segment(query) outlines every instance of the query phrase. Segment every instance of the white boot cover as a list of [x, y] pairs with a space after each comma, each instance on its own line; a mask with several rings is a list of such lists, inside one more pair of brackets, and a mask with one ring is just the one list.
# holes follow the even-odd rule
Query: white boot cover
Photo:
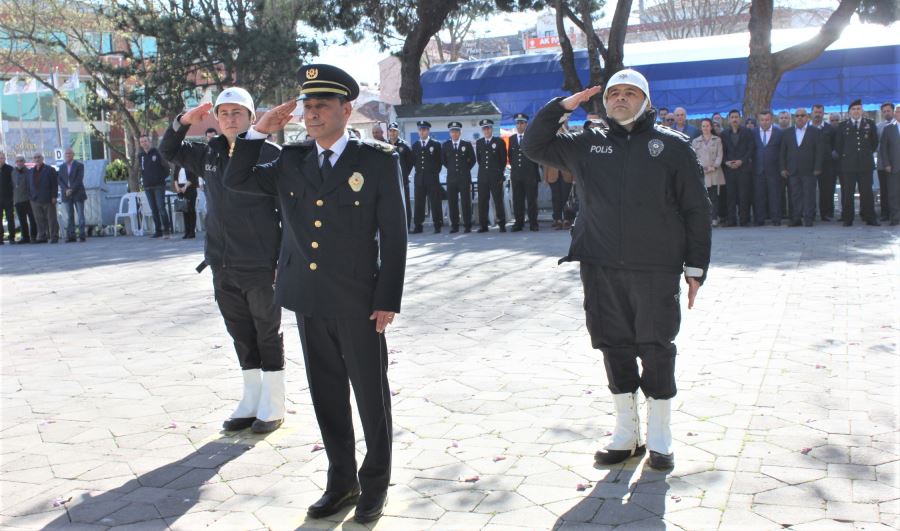
[[263, 421], [270, 421], [283, 419], [285, 411], [285, 391], [284, 370], [280, 371], [262, 371], [262, 387], [259, 396], [259, 406], [256, 418]]

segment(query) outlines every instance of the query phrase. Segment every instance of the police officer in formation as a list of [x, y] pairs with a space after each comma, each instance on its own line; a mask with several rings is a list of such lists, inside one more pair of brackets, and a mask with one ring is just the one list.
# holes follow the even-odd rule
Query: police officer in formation
[[[585, 297], [586, 323], [593, 347], [602, 351], [617, 420], [610, 443], [593, 457], [600, 465], [617, 463], [650, 450], [650, 467], [665, 470], [675, 466], [670, 427], [671, 399], [677, 394], [674, 374], [676, 351], [674, 341], [680, 326], [680, 281], [683, 275], [688, 286], [688, 308], [692, 305], [709, 266], [711, 239], [710, 206], [697, 157], [684, 135], [656, 125], [647, 80], [637, 71], [627, 69], [614, 74], [602, 96], [609, 117], [608, 126], [578, 134], [556, 134], [562, 117], [600, 92], [602, 87], [593, 87], [568, 97], [551, 100], [536, 116], [521, 146], [531, 160], [573, 172], [581, 204], [569, 252], [563, 261], [580, 261]], [[640, 387], [647, 399], [647, 443], [641, 436], [637, 391]], [[637, 370], [639, 357], [644, 371]]]
[[[277, 303], [296, 313], [312, 400], [329, 463], [325, 493], [307, 509], [309, 518], [323, 518], [355, 503], [355, 520], [362, 523], [376, 520], [382, 515], [391, 475], [392, 438], [391, 395], [387, 379], [388, 353], [384, 332], [400, 309], [404, 278], [407, 241], [399, 159], [389, 144], [348, 137], [346, 127], [360, 86], [345, 71], [325, 63], [303, 66], [299, 72], [304, 121], [312, 141], [297, 145], [286, 145], [277, 160], [265, 163], [259, 159], [267, 136], [284, 128], [298, 102], [290, 101], [272, 109], [238, 141], [224, 180], [230, 188], [251, 194], [280, 200], [284, 228], [275, 290]], [[366, 457], [357, 471], [355, 440], [350, 400], [351, 384], [365, 437]]]
[[413, 219], [414, 227], [411, 233], [422, 233], [425, 214], [425, 204], [427, 196], [435, 232], [440, 234], [443, 220], [442, 201], [442, 190], [439, 179], [442, 163], [441, 144], [430, 137], [431, 124], [425, 120], [417, 122], [419, 137], [419, 141], [415, 142], [412, 147], [415, 172], [414, 182], [415, 204], [415, 210]]
[[447, 187], [451, 233], [458, 233], [460, 224], [460, 204], [462, 211], [462, 221], [465, 233], [471, 232], [472, 222], [471, 177], [471, 170], [476, 162], [475, 152], [471, 143], [461, 138], [462, 123], [454, 121], [448, 124], [449, 132], [451, 139], [444, 142], [442, 146], [442, 162], [447, 171]]
[[[223, 179], [238, 134], [245, 133], [255, 119], [254, 102], [247, 91], [237, 86], [222, 91], [214, 105], [206, 103], [178, 116], [164, 134], [159, 149], [164, 158], [205, 179], [207, 201], [205, 258], [198, 270], [211, 266], [215, 298], [237, 353], [243, 377], [243, 396], [237, 407], [222, 427], [229, 431], [251, 428], [256, 433], [272, 432], [282, 424], [285, 410], [284, 352], [281, 328], [281, 307], [274, 302], [273, 282], [281, 237], [280, 219], [277, 202], [273, 197], [240, 194], [226, 189]], [[211, 109], [223, 133], [211, 138], [208, 143], [183, 141], [190, 127], [201, 122]], [[258, 159], [264, 163], [276, 159], [280, 151], [276, 145], [265, 141], [258, 146]]]
[[528, 116], [523, 113], [518, 113], [514, 116], [517, 133], [509, 138], [509, 162], [511, 170], [510, 177], [515, 221], [511, 231], [515, 232], [523, 230], [527, 204], [527, 212], [530, 230], [539, 231], [537, 201], [538, 185], [541, 179], [538, 164], [529, 159], [521, 150], [522, 139], [528, 124]]
[[855, 217], [854, 194], [858, 185], [860, 198], [860, 216], [869, 226], [880, 226], [875, 210], [873, 189], [874, 153], [878, 146], [878, 141], [876, 124], [870, 119], [863, 117], [862, 101], [858, 99], [849, 104], [849, 119], [840, 123], [834, 138], [834, 148], [837, 153], [841, 182], [842, 220], [844, 226], [852, 226]]
[[493, 196], [497, 224], [501, 233], [506, 231], [506, 218], [503, 197], [504, 174], [507, 163], [507, 146], [501, 138], [493, 136], [493, 121], [489, 119], [484, 119], [479, 122], [483, 136], [476, 141], [476, 154], [479, 167], [477, 176], [478, 190], [478, 213], [480, 225], [479, 233], [489, 232], [489, 201]]
[[399, 124], [396, 122], [391, 122], [388, 127], [388, 142], [393, 146], [399, 157], [403, 181], [404, 197], [407, 222], [407, 228], [410, 228], [412, 212], [411, 208], [410, 187], [410, 181], [409, 177], [414, 165], [414, 156], [408, 143], [399, 136]]

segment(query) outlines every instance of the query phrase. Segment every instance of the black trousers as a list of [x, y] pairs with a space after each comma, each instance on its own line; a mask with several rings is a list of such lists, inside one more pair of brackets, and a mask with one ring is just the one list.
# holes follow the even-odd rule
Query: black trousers
[[880, 191], [880, 217], [882, 221], [888, 221], [891, 215], [890, 196], [889, 172], [881, 170], [878, 170], [877, 175], [878, 175]]
[[19, 226], [21, 234], [21, 242], [29, 242], [37, 237], [37, 225], [30, 202], [31, 201], [24, 201], [15, 204], [15, 208], [19, 221]]
[[841, 172], [841, 179], [842, 219], [845, 221], [853, 221], [855, 217], [854, 196], [855, 191], [858, 185], [860, 198], [860, 217], [865, 221], [877, 221], [874, 206], [873, 179], [871, 171], [864, 172]]
[[744, 226], [750, 222], [750, 210], [752, 201], [753, 187], [753, 179], [752, 172], [742, 167], [736, 170], [728, 168], [724, 169], [727, 188], [727, 207], [728, 211], [727, 220], [730, 225], [738, 221]]
[[789, 182], [792, 210], [791, 222], [796, 222], [801, 221], [806, 224], [811, 224], [815, 216], [817, 177], [813, 175], [790, 175]]
[[[640, 388], [645, 396], [657, 399], [670, 399], [677, 393], [674, 375], [675, 360], [677, 351], [674, 341], [680, 328], [681, 315], [679, 301], [681, 273], [615, 269], [588, 263], [581, 263], [581, 276], [585, 297], [586, 323], [593, 347], [602, 351], [610, 390], [613, 394], [632, 393]], [[643, 370], [639, 372], [637, 363], [639, 357]]]
[[410, 182], [408, 177], [403, 178], [405, 208], [406, 212], [407, 228], [411, 227], [412, 214], [410, 192]]
[[426, 197], [429, 204], [432, 220], [435, 227], [442, 227], [443, 216], [441, 194], [441, 186], [436, 175], [435, 177], [416, 178], [415, 195], [415, 212], [413, 221], [416, 228], [420, 228], [424, 222]]
[[513, 211], [515, 219], [515, 226], [521, 227], [524, 226], [527, 204], [527, 213], [529, 224], [536, 227], [538, 224], [537, 214], [538, 210], [537, 206], [538, 184], [539, 181], [533, 178], [512, 178], [511, 183], [513, 206]]
[[722, 195], [721, 188], [723, 187], [720, 185], [714, 185], [706, 188], [709, 200], [710, 200], [710, 217], [711, 221], [718, 218], [720, 196]]
[[493, 197], [497, 224], [503, 226], [506, 222], [505, 208], [503, 198], [503, 177], [500, 175], [484, 178], [478, 178], [478, 214], [481, 227], [486, 228], [489, 226], [489, 206], [490, 198]]
[[191, 186], [183, 193], [178, 195], [187, 200], [188, 206], [188, 211], [183, 213], [184, 223], [184, 230], [186, 234], [195, 234], [197, 217], [196, 212], [197, 192], [196, 187]]
[[260, 369], [264, 371], [279, 371], [284, 369], [284, 356], [283, 337], [281, 331], [281, 308], [274, 303], [274, 272], [270, 270], [248, 271], [241, 271], [230, 268], [213, 267], [213, 281], [215, 298], [228, 331], [232, 338], [239, 362], [242, 370], [253, 369]]
[[[14, 206], [11, 202], [0, 206], [0, 213], [5, 216], [9, 235], [7, 239], [11, 242], [15, 242], [16, 228], [15, 223]], [[2, 227], [0, 227], [0, 244], [3, 240], [2, 235]]]
[[[297, 319], [311, 397], [329, 462], [326, 492], [345, 492], [359, 484], [364, 493], [378, 494], [387, 490], [390, 479], [392, 452], [392, 434], [391, 397], [387, 377], [388, 360], [385, 336], [376, 332], [375, 322], [364, 318], [317, 318], [298, 314]], [[365, 438], [367, 453], [357, 474], [355, 451], [355, 441], [350, 400], [350, 385], [352, 385]]]
[[836, 176], [833, 168], [829, 163], [824, 164], [822, 173], [817, 177], [818, 183], [818, 208], [819, 214], [822, 220], [834, 218], [834, 198], [836, 183]]
[[566, 211], [565, 206], [568, 200], [573, 184], [566, 182], [560, 177], [557, 181], [548, 184], [551, 190], [551, 199], [553, 212], [552, 216], [554, 221], [561, 221], [564, 219], [571, 221], [573, 217], [570, 212]]
[[471, 180], [466, 178], [448, 181], [447, 186], [449, 213], [450, 220], [452, 228], [458, 228], [460, 224], [460, 205], [462, 212], [462, 223], [465, 228], [471, 228], [472, 224], [472, 209], [471, 186]]

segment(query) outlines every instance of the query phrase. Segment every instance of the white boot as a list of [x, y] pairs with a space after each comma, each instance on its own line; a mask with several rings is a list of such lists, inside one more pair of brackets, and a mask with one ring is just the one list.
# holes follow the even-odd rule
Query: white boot
[[621, 462], [630, 457], [643, 454], [645, 450], [641, 436], [637, 393], [628, 393], [614, 394], [613, 397], [616, 414], [616, 423], [610, 443], [602, 450], [595, 453], [595, 461], [601, 464], [613, 464]]
[[657, 469], [665, 469], [674, 467], [673, 441], [670, 424], [671, 420], [671, 399], [659, 400], [647, 397], [647, 403], [648, 413], [647, 446], [650, 451], [650, 467]]
[[280, 371], [262, 371], [262, 385], [259, 396], [259, 407], [256, 416], [257, 420], [253, 424], [252, 428], [254, 432], [265, 433], [276, 430], [283, 421], [285, 410], [285, 393], [284, 370]]
[[243, 384], [243, 396], [236, 409], [230, 417], [234, 419], [245, 418], [255, 418], [257, 415], [257, 411], [259, 403], [260, 391], [262, 383], [259, 369], [242, 370]]

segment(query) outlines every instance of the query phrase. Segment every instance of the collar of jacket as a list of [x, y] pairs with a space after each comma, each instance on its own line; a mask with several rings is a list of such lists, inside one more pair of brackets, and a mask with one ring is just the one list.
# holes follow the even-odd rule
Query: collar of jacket
[[643, 116], [633, 123], [634, 126], [630, 132], [616, 121], [610, 118], [607, 118], [608, 125], [610, 133], [617, 136], [626, 136], [630, 134], [637, 134], [652, 128], [656, 121], [656, 111], [651, 108], [646, 111]]

